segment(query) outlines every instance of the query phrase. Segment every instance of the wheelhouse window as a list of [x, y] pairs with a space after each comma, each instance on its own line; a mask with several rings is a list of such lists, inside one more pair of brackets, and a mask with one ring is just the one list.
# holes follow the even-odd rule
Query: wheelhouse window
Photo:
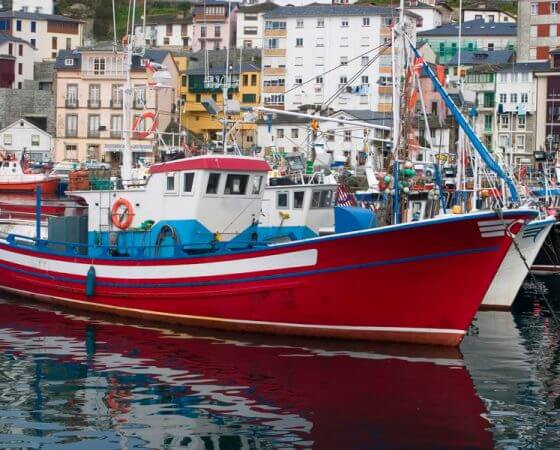
[[288, 192], [282, 191], [284, 192], [277, 192], [276, 201], [276, 205], [278, 209], [288, 209], [289, 207], [289, 196]]
[[246, 189], [248, 183], [249, 175], [233, 174], [228, 174], [226, 180], [224, 191], [224, 195], [245, 195]]
[[208, 194], [217, 194], [218, 190], [218, 187], [220, 179], [220, 173], [210, 173], [208, 178], [208, 182], [206, 192]]
[[166, 177], [166, 190], [169, 192], [174, 192], [175, 190], [175, 174], [168, 174]]
[[253, 195], [257, 195], [260, 193], [262, 185], [263, 178], [262, 174], [261, 176], [255, 176], [253, 177], [253, 181], [251, 193]]
[[192, 172], [188, 173], [184, 173], [183, 176], [183, 191], [184, 193], [188, 193], [192, 192], [194, 178], [194, 174], [195, 173]]
[[294, 195], [293, 203], [294, 210], [295, 209], [303, 209], [304, 200], [305, 196], [305, 191], [294, 191], [293, 197]]
[[322, 190], [320, 191], [313, 191], [312, 199], [311, 208], [328, 208], [332, 207], [333, 199], [333, 191], [329, 190]]

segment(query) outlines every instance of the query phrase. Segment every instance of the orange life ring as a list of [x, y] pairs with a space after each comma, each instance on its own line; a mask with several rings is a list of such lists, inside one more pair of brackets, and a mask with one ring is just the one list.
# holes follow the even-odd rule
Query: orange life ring
[[[145, 139], [156, 131], [158, 126], [158, 122], [156, 118], [156, 113], [147, 111], [135, 118], [132, 128], [134, 133], [135, 133], [137, 138], [141, 139]], [[142, 120], [146, 119], [152, 119], [152, 123], [151, 127], [147, 130], [143, 131], [137, 131], [137, 129]]]
[[[111, 218], [114, 225], [123, 230], [127, 229], [131, 224], [135, 215], [133, 209], [132, 205], [127, 199], [119, 198], [113, 205], [111, 211]], [[121, 210], [122, 206], [125, 209]]]

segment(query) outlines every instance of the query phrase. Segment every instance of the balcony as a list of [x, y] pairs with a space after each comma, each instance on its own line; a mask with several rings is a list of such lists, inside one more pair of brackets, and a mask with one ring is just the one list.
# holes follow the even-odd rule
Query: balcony
[[117, 139], [121, 139], [122, 137], [122, 132], [118, 131], [111, 131], [110, 134], [110, 138]]
[[141, 99], [135, 99], [133, 102], [133, 108], [135, 109], [139, 109], [141, 110], [145, 108], [145, 101]]
[[77, 108], [79, 107], [79, 103], [77, 99], [66, 99], [65, 102], [65, 107], [68, 108]]
[[392, 94], [393, 90], [392, 86], [379, 86], [378, 91], [379, 94]]
[[379, 103], [377, 108], [378, 112], [392, 112], [392, 104], [390, 103]]
[[281, 94], [285, 92], [285, 86], [281, 86], [277, 85], [279, 86], [263, 86], [263, 92], [266, 93], [279, 93]]
[[266, 57], [285, 57], [286, 55], [286, 49], [276, 48], [265, 48], [263, 51], [263, 56]]
[[88, 138], [99, 138], [100, 136], [100, 132], [97, 128], [97, 130], [88, 130]]
[[277, 68], [269, 67], [265, 67], [263, 70], [263, 75], [267, 76], [268, 75], [272, 76], [273, 75], [285, 75], [286, 71], [285, 67], [275, 67]]
[[88, 108], [93, 109], [98, 109], [102, 106], [101, 105], [100, 99], [89, 99], [88, 102]]
[[123, 103], [122, 99], [111, 99], [110, 104], [111, 108], [116, 109], [122, 109], [123, 107]]
[[286, 37], [287, 35], [287, 30], [285, 29], [266, 29], [264, 32], [264, 36], [267, 37]]

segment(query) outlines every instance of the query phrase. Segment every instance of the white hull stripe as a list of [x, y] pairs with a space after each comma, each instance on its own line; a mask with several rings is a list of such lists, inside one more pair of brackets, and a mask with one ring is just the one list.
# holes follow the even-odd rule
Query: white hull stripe
[[480, 234], [484, 238], [501, 237], [505, 236], [506, 228], [514, 221], [510, 220], [503, 220], [505, 221], [497, 220], [489, 220], [487, 221], [483, 221], [477, 222]]
[[[275, 255], [258, 256], [235, 260], [193, 264], [138, 266], [129, 265], [125, 266], [95, 265], [96, 277], [105, 278], [114, 278], [139, 280], [185, 278], [215, 276], [252, 273], [258, 272], [314, 266], [317, 264], [318, 250], [310, 249]], [[0, 259], [18, 265], [46, 271], [50, 271], [78, 276], [86, 276], [91, 264], [55, 260], [18, 253], [0, 249]]]
[[263, 326], [275, 326], [295, 328], [317, 329], [349, 331], [386, 332], [407, 333], [451, 334], [465, 335], [466, 331], [458, 329], [430, 328], [400, 327], [383, 327], [361, 326], [330, 325], [290, 323], [284, 322], [258, 321], [238, 319], [229, 319], [214, 317], [176, 314], [133, 308], [126, 308], [115, 306], [94, 303], [60, 297], [43, 295], [7, 287], [1, 287], [1, 289], [9, 291], [26, 296], [37, 297], [48, 300], [53, 299], [66, 302], [85, 305], [90, 308], [92, 305], [101, 309], [125, 311], [148, 315], [173, 318], [178, 318], [189, 320], [211, 321], [215, 322], [237, 324], [243, 324]]
[[491, 226], [501, 225], [502, 226], [511, 224], [514, 221], [510, 219], [508, 220], [489, 220], [477, 222], [479, 227], [481, 228]]

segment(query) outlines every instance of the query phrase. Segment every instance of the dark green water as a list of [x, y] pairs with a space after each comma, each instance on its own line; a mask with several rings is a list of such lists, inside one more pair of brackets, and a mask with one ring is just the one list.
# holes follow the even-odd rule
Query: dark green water
[[460, 350], [435, 348], [378, 345], [240, 335], [124, 323], [104, 317], [56, 310], [12, 299], [0, 300], [0, 448], [88, 449], [169, 448], [206, 449], [280, 449], [523, 448], [560, 448], [560, 330], [538, 298], [543, 289], [560, 315], [560, 278], [526, 286], [514, 313], [480, 312]]

